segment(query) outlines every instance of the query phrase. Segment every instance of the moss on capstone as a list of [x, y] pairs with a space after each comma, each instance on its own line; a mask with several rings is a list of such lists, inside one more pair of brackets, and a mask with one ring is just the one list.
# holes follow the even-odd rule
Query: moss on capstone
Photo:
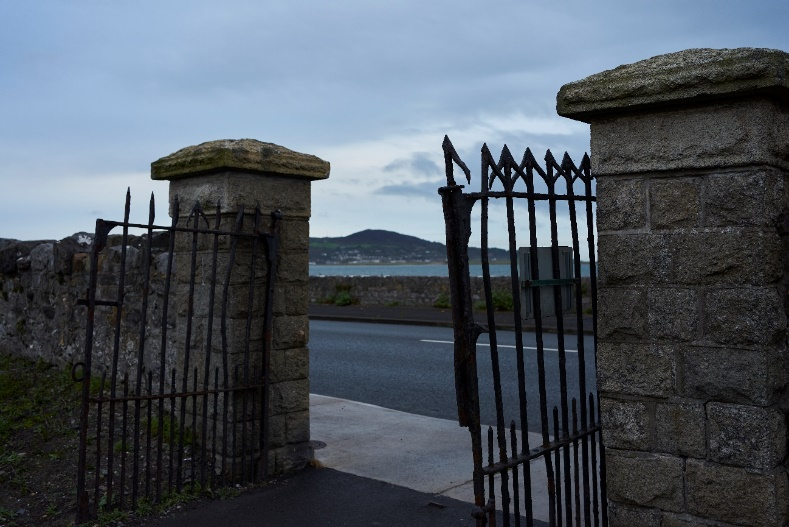
[[259, 174], [285, 175], [310, 179], [324, 179], [329, 176], [330, 168], [329, 163], [313, 155], [299, 153], [278, 145], [249, 139], [218, 140], [187, 147], [153, 162], [151, 166], [151, 178], [155, 180], [169, 180], [210, 173], [228, 171], [240, 171]]

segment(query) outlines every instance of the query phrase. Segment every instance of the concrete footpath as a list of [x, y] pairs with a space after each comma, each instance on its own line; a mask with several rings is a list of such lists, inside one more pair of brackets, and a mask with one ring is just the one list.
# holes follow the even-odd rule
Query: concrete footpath
[[[221, 526], [230, 522], [234, 527], [287, 526], [301, 527], [316, 526], [408, 526], [443, 527], [476, 525], [470, 515], [473, 507], [472, 467], [469, 432], [452, 421], [410, 414], [368, 404], [312, 394], [310, 398], [312, 438], [316, 447], [315, 457], [324, 468], [309, 468], [295, 475], [275, 481], [265, 487], [247, 492], [234, 499], [205, 502], [192, 509], [176, 512], [144, 524], [150, 527], [198, 527]], [[540, 489], [535, 488], [535, 518], [547, 517], [547, 500], [539, 499]], [[539, 464], [532, 464], [534, 478], [539, 481]]]
[[[473, 526], [472, 512], [473, 502], [471, 438], [467, 429], [459, 427], [457, 422], [411, 414], [367, 404], [313, 394], [310, 398], [311, 438], [315, 447], [315, 457], [324, 468], [308, 468], [296, 474], [228, 500], [216, 500], [145, 523], [148, 527], [202, 527], [230, 525], [234, 527], [287, 526], [301, 527], [316, 526], [404, 526]], [[547, 500], [544, 489], [533, 487], [536, 520], [547, 520]], [[538, 463], [532, 463], [532, 477], [536, 482], [545, 481]], [[405, 316], [418, 317], [420, 312], [402, 310]], [[403, 319], [393, 316], [387, 321], [404, 323]], [[529, 441], [533, 445], [539, 441], [533, 436]], [[535, 525], [547, 525], [539, 521]]]

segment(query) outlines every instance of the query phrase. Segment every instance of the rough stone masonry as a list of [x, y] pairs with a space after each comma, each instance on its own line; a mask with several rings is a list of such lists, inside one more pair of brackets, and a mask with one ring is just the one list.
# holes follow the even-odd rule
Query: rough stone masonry
[[[308, 334], [309, 221], [311, 210], [311, 181], [329, 178], [330, 164], [314, 156], [295, 152], [280, 146], [249, 139], [213, 141], [185, 148], [151, 164], [151, 179], [170, 181], [170, 202], [199, 203], [205, 213], [207, 225], [213, 225], [216, 215], [233, 217], [240, 213], [253, 217], [256, 207], [265, 212], [281, 211], [281, 217], [276, 288], [273, 301], [273, 328], [271, 365], [269, 451], [268, 465], [276, 475], [302, 468], [312, 457], [309, 422], [309, 366]], [[247, 322], [246, 305], [249, 284], [229, 284], [231, 293], [228, 338], [229, 342], [244, 342]], [[183, 349], [186, 337], [184, 320], [177, 321], [177, 349]], [[183, 265], [176, 269], [176, 280], [184, 287], [189, 281], [187, 266]], [[268, 295], [264, 282], [252, 284], [257, 290], [254, 296], [263, 302]], [[191, 248], [176, 245], [176, 261], [185, 262]], [[256, 327], [250, 338], [263, 341], [262, 328]], [[220, 247], [220, 259], [228, 259], [230, 247]], [[254, 229], [254, 221], [249, 217], [244, 223], [246, 229]], [[243, 352], [230, 351], [237, 362], [242, 360]], [[178, 309], [179, 320], [187, 316], [185, 310]]]
[[606, 456], [611, 527], [784, 526], [789, 520], [789, 482], [787, 478], [787, 287], [787, 233], [789, 226], [789, 55], [781, 51], [748, 48], [728, 50], [694, 49], [661, 56], [610, 70], [562, 87], [557, 99], [558, 114], [591, 124], [591, 159], [597, 183], [599, 250], [599, 303], [598, 381]]

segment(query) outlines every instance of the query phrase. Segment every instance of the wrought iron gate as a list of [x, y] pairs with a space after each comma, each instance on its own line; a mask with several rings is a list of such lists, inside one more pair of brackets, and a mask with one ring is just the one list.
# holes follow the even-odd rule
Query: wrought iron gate
[[[150, 199], [148, 224], [129, 222], [131, 196], [127, 191], [124, 221], [96, 220], [87, 297], [79, 303], [88, 306], [84, 360], [75, 366], [75, 380], [83, 383], [77, 487], [77, 524], [106, 511], [159, 503], [174, 493], [264, 479], [268, 476], [269, 373], [273, 295], [275, 284], [280, 213], [275, 211], [268, 222], [258, 209], [246, 217], [243, 210], [234, 215], [223, 214], [218, 203], [212, 219], [196, 203], [187, 217], [181, 217], [177, 197], [171, 204], [171, 226], [154, 225], [154, 196]], [[143, 235], [133, 238], [129, 229], [142, 229]], [[109, 235], [114, 228], [121, 228], [121, 235]]]
[[[543, 169], [528, 148], [519, 164], [505, 145], [497, 163], [485, 144], [482, 149], [480, 192], [466, 192], [454, 179], [454, 166], [460, 167], [470, 185], [472, 175], [446, 136], [443, 145], [448, 186], [440, 188], [445, 219], [455, 347], [455, 376], [459, 422], [470, 429], [474, 464], [473, 475], [477, 525], [495, 525], [498, 517], [506, 525], [542, 525], [535, 517], [533, 463], [544, 463], [545, 473], [542, 486], [548, 498], [546, 521], [552, 526], [607, 525], [604, 455], [594, 383], [595, 346], [583, 336], [591, 329], [596, 344], [596, 288], [593, 179], [588, 156], [577, 167], [566, 153], [560, 165], [548, 150]], [[500, 207], [500, 231], [505, 229], [515, 330], [513, 346], [502, 346], [497, 328], [490, 270], [490, 225], [496, 226], [495, 207]], [[469, 252], [472, 225], [478, 217], [485, 301], [484, 324], [475, 321], [470, 285]], [[519, 249], [515, 214], [525, 214], [525, 247]], [[546, 346], [546, 326], [549, 322], [555, 332], [556, 346]], [[527, 317], [534, 331], [534, 345], [524, 343]], [[591, 304], [583, 315], [582, 288], [588, 287]], [[503, 377], [511, 375], [514, 395], [503, 391]], [[478, 338], [487, 333], [486, 351], [478, 355]], [[582, 279], [581, 256], [588, 257], [588, 279]], [[484, 446], [482, 420], [496, 425], [488, 427]], [[539, 439], [530, 444], [529, 423]], [[480, 414], [486, 403], [493, 409], [488, 417]], [[536, 401], [528, 399], [536, 383]], [[575, 341], [575, 351], [567, 346], [571, 336]], [[569, 245], [559, 246], [562, 235]], [[489, 374], [490, 386], [481, 382]], [[551, 377], [557, 381], [555, 387], [548, 384]]]

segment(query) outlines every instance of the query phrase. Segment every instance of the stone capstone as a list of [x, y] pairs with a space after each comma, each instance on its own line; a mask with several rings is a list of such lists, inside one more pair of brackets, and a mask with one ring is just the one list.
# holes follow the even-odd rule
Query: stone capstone
[[749, 94], [769, 94], [789, 101], [789, 54], [779, 50], [758, 48], [716, 49], [701, 48], [662, 55], [602, 72], [563, 86], [557, 96], [557, 111], [559, 115], [587, 122], [593, 117], [614, 112], [652, 109], [674, 105], [721, 99]]
[[313, 155], [299, 153], [278, 145], [249, 139], [218, 140], [187, 147], [151, 163], [151, 179], [156, 180], [171, 180], [201, 174], [229, 171], [236, 171], [297, 177], [312, 180], [327, 179], [331, 168], [329, 163]]

